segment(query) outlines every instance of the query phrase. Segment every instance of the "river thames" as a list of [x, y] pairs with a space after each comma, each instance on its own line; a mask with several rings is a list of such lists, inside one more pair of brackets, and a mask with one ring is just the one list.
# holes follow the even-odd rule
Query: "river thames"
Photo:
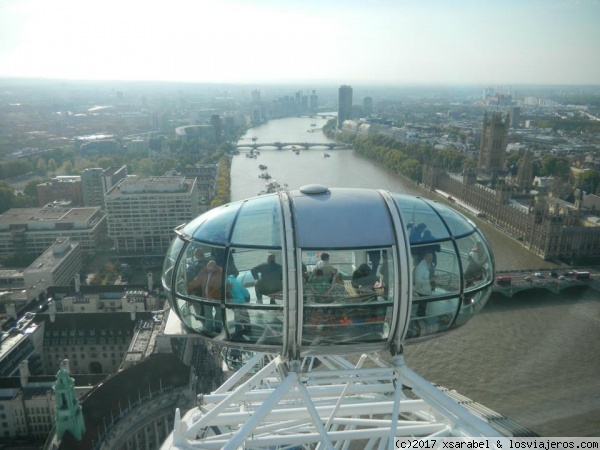
[[[600, 436], [600, 294], [592, 289], [576, 289], [556, 295], [544, 291], [527, 291], [509, 299], [494, 293], [482, 312], [463, 327], [443, 337], [405, 347], [405, 354], [408, 365], [432, 382], [453, 389], [543, 436]], [[296, 189], [304, 185], [316, 183], [335, 187], [374, 188], [421, 196], [437, 200], [441, 199], [350, 150], [309, 149], [298, 152], [262, 148], [257, 158], [247, 158], [244, 153], [233, 157], [231, 172], [231, 199], [236, 200], [255, 196], [265, 188], [265, 180], [258, 177], [260, 173], [259, 164], [265, 164], [270, 175], [282, 185], [286, 183], [289, 189]], [[254, 137], [257, 144], [272, 142], [331, 142], [319, 130], [327, 119], [295, 117], [270, 121], [263, 125], [250, 129], [239, 143], [251, 143]], [[477, 219], [473, 219], [481, 228], [493, 249], [497, 270], [534, 269], [556, 267], [525, 249], [516, 241]]]

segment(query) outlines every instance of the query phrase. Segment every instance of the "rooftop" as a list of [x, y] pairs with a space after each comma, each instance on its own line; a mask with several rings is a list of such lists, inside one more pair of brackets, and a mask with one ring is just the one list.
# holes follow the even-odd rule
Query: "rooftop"
[[180, 176], [144, 177], [128, 176], [106, 193], [106, 197], [117, 197], [129, 194], [162, 193], [173, 193], [178, 194], [191, 192], [196, 182], [195, 178], [188, 178]]
[[79, 243], [72, 241], [68, 238], [61, 237], [56, 239], [56, 241], [53, 245], [34, 261], [34, 263], [25, 270], [25, 273], [31, 274], [37, 272], [47, 272], [60, 265], [67, 255], [75, 251], [79, 247]]
[[60, 206], [54, 206], [51, 204], [40, 208], [12, 208], [0, 215], [0, 225], [9, 225], [20, 224], [25, 225], [33, 223], [45, 222], [64, 223], [88, 221], [93, 215], [97, 213], [100, 208], [96, 207], [79, 207], [75, 208]]

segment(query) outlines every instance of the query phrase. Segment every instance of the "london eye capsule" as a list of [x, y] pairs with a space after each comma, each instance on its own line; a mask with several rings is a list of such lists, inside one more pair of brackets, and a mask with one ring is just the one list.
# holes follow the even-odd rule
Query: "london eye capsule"
[[220, 342], [228, 346], [283, 355], [290, 358], [315, 355], [340, 355], [386, 350], [397, 351], [401, 345], [442, 334], [466, 323], [487, 302], [494, 278], [494, 260], [487, 241], [474, 223], [458, 212], [442, 204], [422, 198], [380, 190], [333, 188], [309, 184], [297, 190], [283, 191], [231, 203], [213, 209], [178, 228], [164, 263], [162, 282], [172, 307], [187, 332]]

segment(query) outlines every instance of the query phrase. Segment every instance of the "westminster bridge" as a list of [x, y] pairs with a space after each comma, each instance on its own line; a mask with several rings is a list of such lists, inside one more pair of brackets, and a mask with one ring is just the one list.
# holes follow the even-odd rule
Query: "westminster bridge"
[[[495, 273], [496, 277], [492, 290], [497, 293], [510, 297], [523, 291], [544, 289], [552, 293], [557, 294], [567, 289], [578, 288], [589, 288], [600, 291], [600, 273], [593, 269], [587, 268], [580, 268], [576, 271], [589, 272], [591, 277], [586, 280], [582, 280], [576, 279], [571, 270], [563, 271], [559, 270], [557, 274], [559, 278], [551, 276], [551, 272], [546, 269], [541, 269], [538, 271], [527, 270], [517, 271], [498, 271]], [[499, 277], [511, 277], [511, 284], [499, 285], [497, 281]], [[563, 273], [568, 276], [562, 275]]]
[[260, 148], [276, 148], [279, 150], [283, 150], [284, 148], [292, 150], [301, 148], [306, 150], [315, 147], [333, 149], [352, 149], [351, 145], [343, 144], [332, 142], [282, 142], [260, 143], [255, 142], [251, 143], [236, 144], [236, 149], [241, 150], [247, 149], [250, 150], [256, 150]]

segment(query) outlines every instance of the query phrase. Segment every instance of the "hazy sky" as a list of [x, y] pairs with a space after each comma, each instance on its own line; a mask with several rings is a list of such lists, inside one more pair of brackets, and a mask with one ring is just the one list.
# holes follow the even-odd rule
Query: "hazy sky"
[[0, 0], [0, 77], [31, 77], [85, 79], [161, 80], [212, 82], [286, 82], [379, 83], [583, 84], [600, 84], [600, 0], [293, 0], [101, 0]]

